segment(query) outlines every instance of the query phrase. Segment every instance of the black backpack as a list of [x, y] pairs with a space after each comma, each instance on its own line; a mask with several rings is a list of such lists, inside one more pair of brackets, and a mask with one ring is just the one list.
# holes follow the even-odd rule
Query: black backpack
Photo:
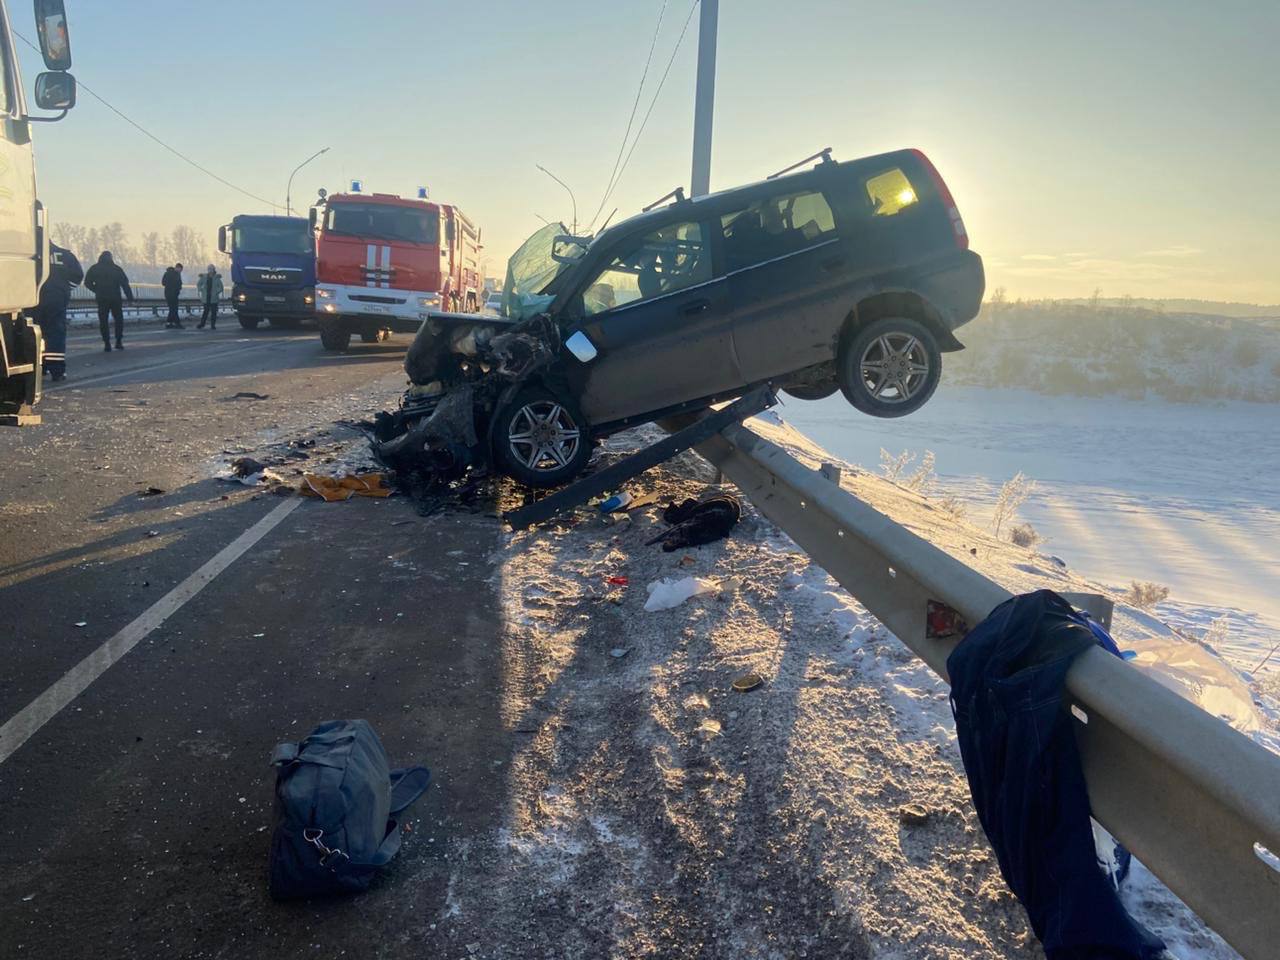
[[275, 819], [269, 857], [269, 889], [276, 900], [366, 890], [378, 869], [389, 862], [401, 846], [401, 830], [392, 816], [406, 809], [429, 786], [430, 774], [424, 766], [391, 771], [381, 741], [366, 720], [339, 720], [322, 723], [299, 743], [280, 743], [273, 752], [272, 765], [277, 769]]

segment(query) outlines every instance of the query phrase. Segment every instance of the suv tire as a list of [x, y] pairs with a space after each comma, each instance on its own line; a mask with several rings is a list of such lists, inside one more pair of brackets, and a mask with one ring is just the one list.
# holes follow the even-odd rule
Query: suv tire
[[837, 373], [841, 389], [847, 400], [856, 408], [875, 417], [894, 418], [908, 415], [923, 406], [936, 390], [941, 375], [941, 355], [933, 333], [920, 321], [907, 317], [883, 317], [868, 324], [846, 341], [837, 360]]
[[347, 350], [350, 343], [351, 335], [349, 331], [341, 329], [331, 322], [322, 322], [320, 326], [320, 333], [322, 344], [325, 350], [338, 352]]
[[560, 485], [573, 478], [585, 468], [591, 456], [592, 448], [584, 418], [576, 404], [541, 387], [527, 387], [518, 391], [514, 397], [498, 411], [494, 419], [493, 442], [495, 462], [501, 472], [527, 486], [540, 488]]

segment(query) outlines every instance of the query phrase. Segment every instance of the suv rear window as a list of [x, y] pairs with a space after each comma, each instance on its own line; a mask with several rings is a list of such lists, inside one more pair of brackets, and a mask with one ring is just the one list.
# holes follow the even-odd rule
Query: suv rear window
[[892, 216], [918, 203], [917, 194], [909, 179], [901, 169], [894, 168], [869, 178], [866, 182], [866, 192], [873, 216]]
[[805, 191], [766, 198], [755, 202], [745, 209], [722, 217], [721, 225], [724, 232], [725, 270], [730, 272], [798, 252], [835, 238], [835, 224], [831, 209], [822, 193], [817, 191]]

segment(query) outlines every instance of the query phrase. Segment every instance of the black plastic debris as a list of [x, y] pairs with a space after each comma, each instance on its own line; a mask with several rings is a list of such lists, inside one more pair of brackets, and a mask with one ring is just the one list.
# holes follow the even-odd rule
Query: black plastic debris
[[663, 513], [663, 520], [674, 525], [646, 543], [650, 544], [661, 543], [664, 551], [669, 552], [686, 547], [704, 545], [727, 537], [741, 517], [741, 505], [735, 497], [728, 495], [718, 495], [702, 501], [687, 499], [680, 504], [670, 503]]
[[231, 462], [231, 468], [234, 475], [239, 478], [245, 478], [265, 471], [266, 466], [260, 462], [250, 457], [239, 457]]

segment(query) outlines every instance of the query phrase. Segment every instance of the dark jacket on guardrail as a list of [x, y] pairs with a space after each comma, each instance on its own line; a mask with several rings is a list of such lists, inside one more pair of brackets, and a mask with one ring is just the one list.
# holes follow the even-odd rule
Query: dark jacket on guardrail
[[84, 278], [84, 286], [93, 292], [98, 303], [120, 304], [123, 299], [133, 300], [134, 296], [127, 277], [122, 268], [115, 263], [110, 252], [104, 251], [96, 263], [89, 268]]
[[976, 811], [995, 852], [1005, 880], [1022, 903], [1049, 960], [1152, 960], [1165, 950], [1162, 942], [1128, 915], [1098, 861], [1090, 817], [1089, 800], [1070, 714], [1063, 707], [1065, 676], [1074, 658], [1097, 642], [1089, 627], [1079, 620], [1069, 604], [1050, 590], [1014, 597], [999, 606], [958, 645], [947, 660], [958, 740]]

